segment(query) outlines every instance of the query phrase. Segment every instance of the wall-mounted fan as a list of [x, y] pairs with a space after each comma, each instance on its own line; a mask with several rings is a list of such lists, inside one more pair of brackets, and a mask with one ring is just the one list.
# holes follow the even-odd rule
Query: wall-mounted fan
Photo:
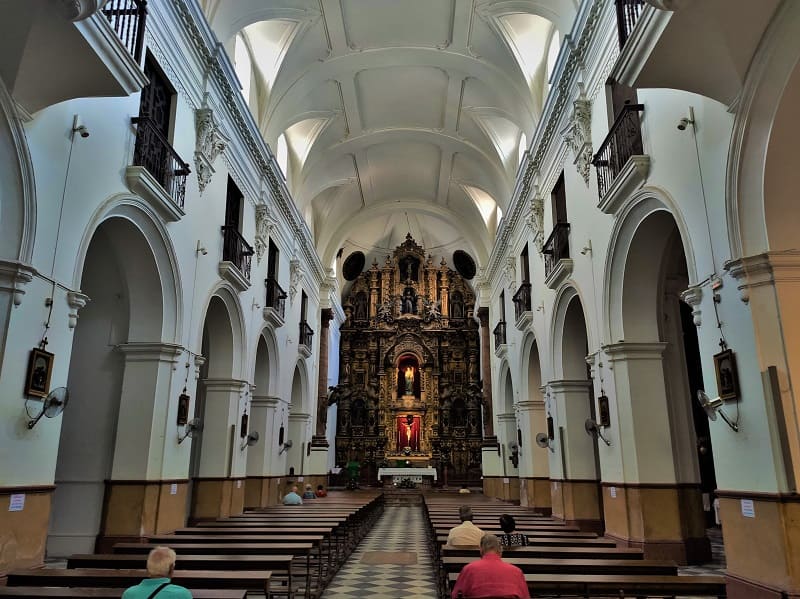
[[607, 446], [611, 446], [611, 442], [607, 439], [606, 439], [598, 425], [595, 420], [591, 418], [587, 418], [585, 422], [585, 429], [588, 434], [593, 437], [602, 439]]
[[734, 432], [738, 432], [739, 429], [738, 422], [732, 422], [722, 409], [724, 402], [720, 397], [711, 398], [706, 394], [704, 390], [697, 390], [697, 398], [701, 406], [710, 420], [716, 421], [718, 413], [725, 422]]
[[552, 452], [556, 452], [550, 439], [546, 433], [541, 432], [536, 434], [535, 441], [538, 446], [542, 448], [548, 448]]
[[29, 420], [27, 424], [28, 429], [32, 429], [44, 415], [45, 417], [52, 418], [62, 413], [66, 406], [69, 400], [69, 393], [67, 387], [59, 387], [52, 390], [42, 402], [42, 409], [36, 417]]
[[280, 450], [278, 455], [280, 455], [285, 451], [289, 449], [293, 446], [293, 444], [292, 440], [287, 440], [282, 446]]
[[245, 439], [244, 439], [240, 449], [243, 451], [246, 447], [251, 447], [255, 445], [258, 441], [260, 437], [258, 431], [252, 431], [247, 434]]

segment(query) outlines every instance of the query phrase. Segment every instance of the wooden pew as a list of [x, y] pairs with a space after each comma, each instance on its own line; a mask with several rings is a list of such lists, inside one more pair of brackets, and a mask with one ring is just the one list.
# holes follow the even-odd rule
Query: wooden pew
[[[40, 568], [36, 569], [13, 571], [8, 574], [7, 583], [9, 587], [30, 587], [34, 586], [61, 587], [83, 587], [126, 588], [137, 584], [148, 577], [146, 569], [115, 569], [101, 568], [61, 569]], [[265, 571], [175, 570], [171, 580], [176, 584], [189, 588], [241, 590], [258, 592], [270, 596], [271, 571]]]
[[[524, 574], [531, 597], [567, 595], [585, 597], [643, 597], [654, 596], [659, 597], [696, 596], [726, 598], [726, 590], [724, 578], [720, 576], [705, 576], [605, 575], [582, 575], [576, 574], [555, 576], [548, 574]], [[452, 572], [448, 577], [451, 590], [458, 575]]]
[[[519, 567], [524, 573], [563, 574], [614, 574], [637, 575], [677, 575], [677, 565], [670, 561], [650, 560], [586, 559], [561, 559], [521, 557], [509, 554], [503, 556], [503, 561]], [[459, 573], [465, 565], [481, 558], [477, 556], [467, 557], [448, 556], [441, 559], [445, 571], [449, 573]]]
[[[50, 598], [54, 597], [63, 598], [89, 597], [99, 599], [119, 599], [125, 591], [125, 588], [68, 587], [0, 587], [0, 597], [21, 599], [26, 598]], [[247, 590], [200, 589], [190, 588], [193, 599], [245, 599]]]

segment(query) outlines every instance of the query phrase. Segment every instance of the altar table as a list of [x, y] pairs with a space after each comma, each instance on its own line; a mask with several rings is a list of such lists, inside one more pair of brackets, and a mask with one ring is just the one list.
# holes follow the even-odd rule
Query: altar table
[[393, 477], [393, 481], [398, 483], [404, 479], [410, 479], [412, 482], [421, 483], [425, 477], [432, 477], [435, 482], [437, 479], [437, 473], [436, 469], [431, 467], [423, 468], [403, 468], [390, 467], [386, 468], [379, 468], [378, 473], [378, 481], [389, 476]]

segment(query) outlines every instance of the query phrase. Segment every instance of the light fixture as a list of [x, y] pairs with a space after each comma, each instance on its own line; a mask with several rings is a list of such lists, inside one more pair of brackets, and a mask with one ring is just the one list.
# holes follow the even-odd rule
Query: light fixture
[[546, 433], [541, 432], [536, 434], [535, 439], [536, 444], [540, 447], [549, 449], [551, 452], [555, 452], [555, 450], [552, 441]]
[[198, 418], [194, 418], [186, 423], [183, 436], [179, 434], [178, 440], [178, 444], [180, 444], [187, 438], [194, 438], [202, 429], [202, 421]]
[[241, 445], [240, 450], [243, 451], [247, 447], [251, 447], [255, 445], [258, 441], [260, 437], [259, 433], [256, 430], [247, 434]]
[[288, 440], [284, 443], [283, 443], [278, 455], [280, 455], [293, 446], [293, 444], [292, 440]]
[[692, 105], [689, 108], [689, 113], [688, 117], [683, 117], [678, 121], [677, 128], [678, 130], [682, 131], [686, 130], [687, 126], [691, 125], [694, 126], [695, 122], [694, 111]]
[[514, 467], [517, 468], [519, 467], [519, 446], [516, 442], [512, 441], [508, 445], [510, 452], [509, 459]]
[[716, 421], [717, 414], [719, 414], [725, 422], [734, 432], [738, 432], [739, 429], [738, 422], [732, 422], [722, 409], [724, 402], [720, 397], [711, 398], [706, 394], [704, 390], [697, 390], [697, 398], [701, 406], [704, 410], [708, 418], [712, 421]]
[[607, 439], [606, 439], [596, 421], [591, 418], [587, 418], [585, 422], [585, 429], [588, 434], [593, 437], [602, 439], [607, 446], [611, 446], [611, 442]]
[[208, 254], [208, 252], [206, 248], [202, 245], [200, 240], [198, 240], [196, 246], [196, 252], [197, 254], [201, 254], [204, 256]]
[[79, 134], [81, 138], [88, 138], [90, 135], [88, 128], [82, 121], [79, 115], [75, 114], [73, 118], [72, 134], [74, 135], [75, 133]]

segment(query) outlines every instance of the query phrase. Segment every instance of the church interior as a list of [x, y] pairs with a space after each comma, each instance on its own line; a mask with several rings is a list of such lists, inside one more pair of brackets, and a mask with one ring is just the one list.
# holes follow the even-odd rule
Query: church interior
[[[521, 569], [532, 597], [716, 597], [774, 599], [800, 597], [800, 342], [800, 148], [800, 2], [788, 0], [2, 0], [0, 18], [0, 597], [117, 597], [144, 577], [148, 551], [162, 544], [178, 552], [173, 580], [201, 598], [450, 597], [461, 569], [482, 557], [476, 547], [453, 547], [446, 541], [465, 503], [482, 531], [499, 535], [498, 516], [512, 514], [529, 543], [501, 556]], [[296, 487], [304, 505], [284, 505], [284, 497]]]

